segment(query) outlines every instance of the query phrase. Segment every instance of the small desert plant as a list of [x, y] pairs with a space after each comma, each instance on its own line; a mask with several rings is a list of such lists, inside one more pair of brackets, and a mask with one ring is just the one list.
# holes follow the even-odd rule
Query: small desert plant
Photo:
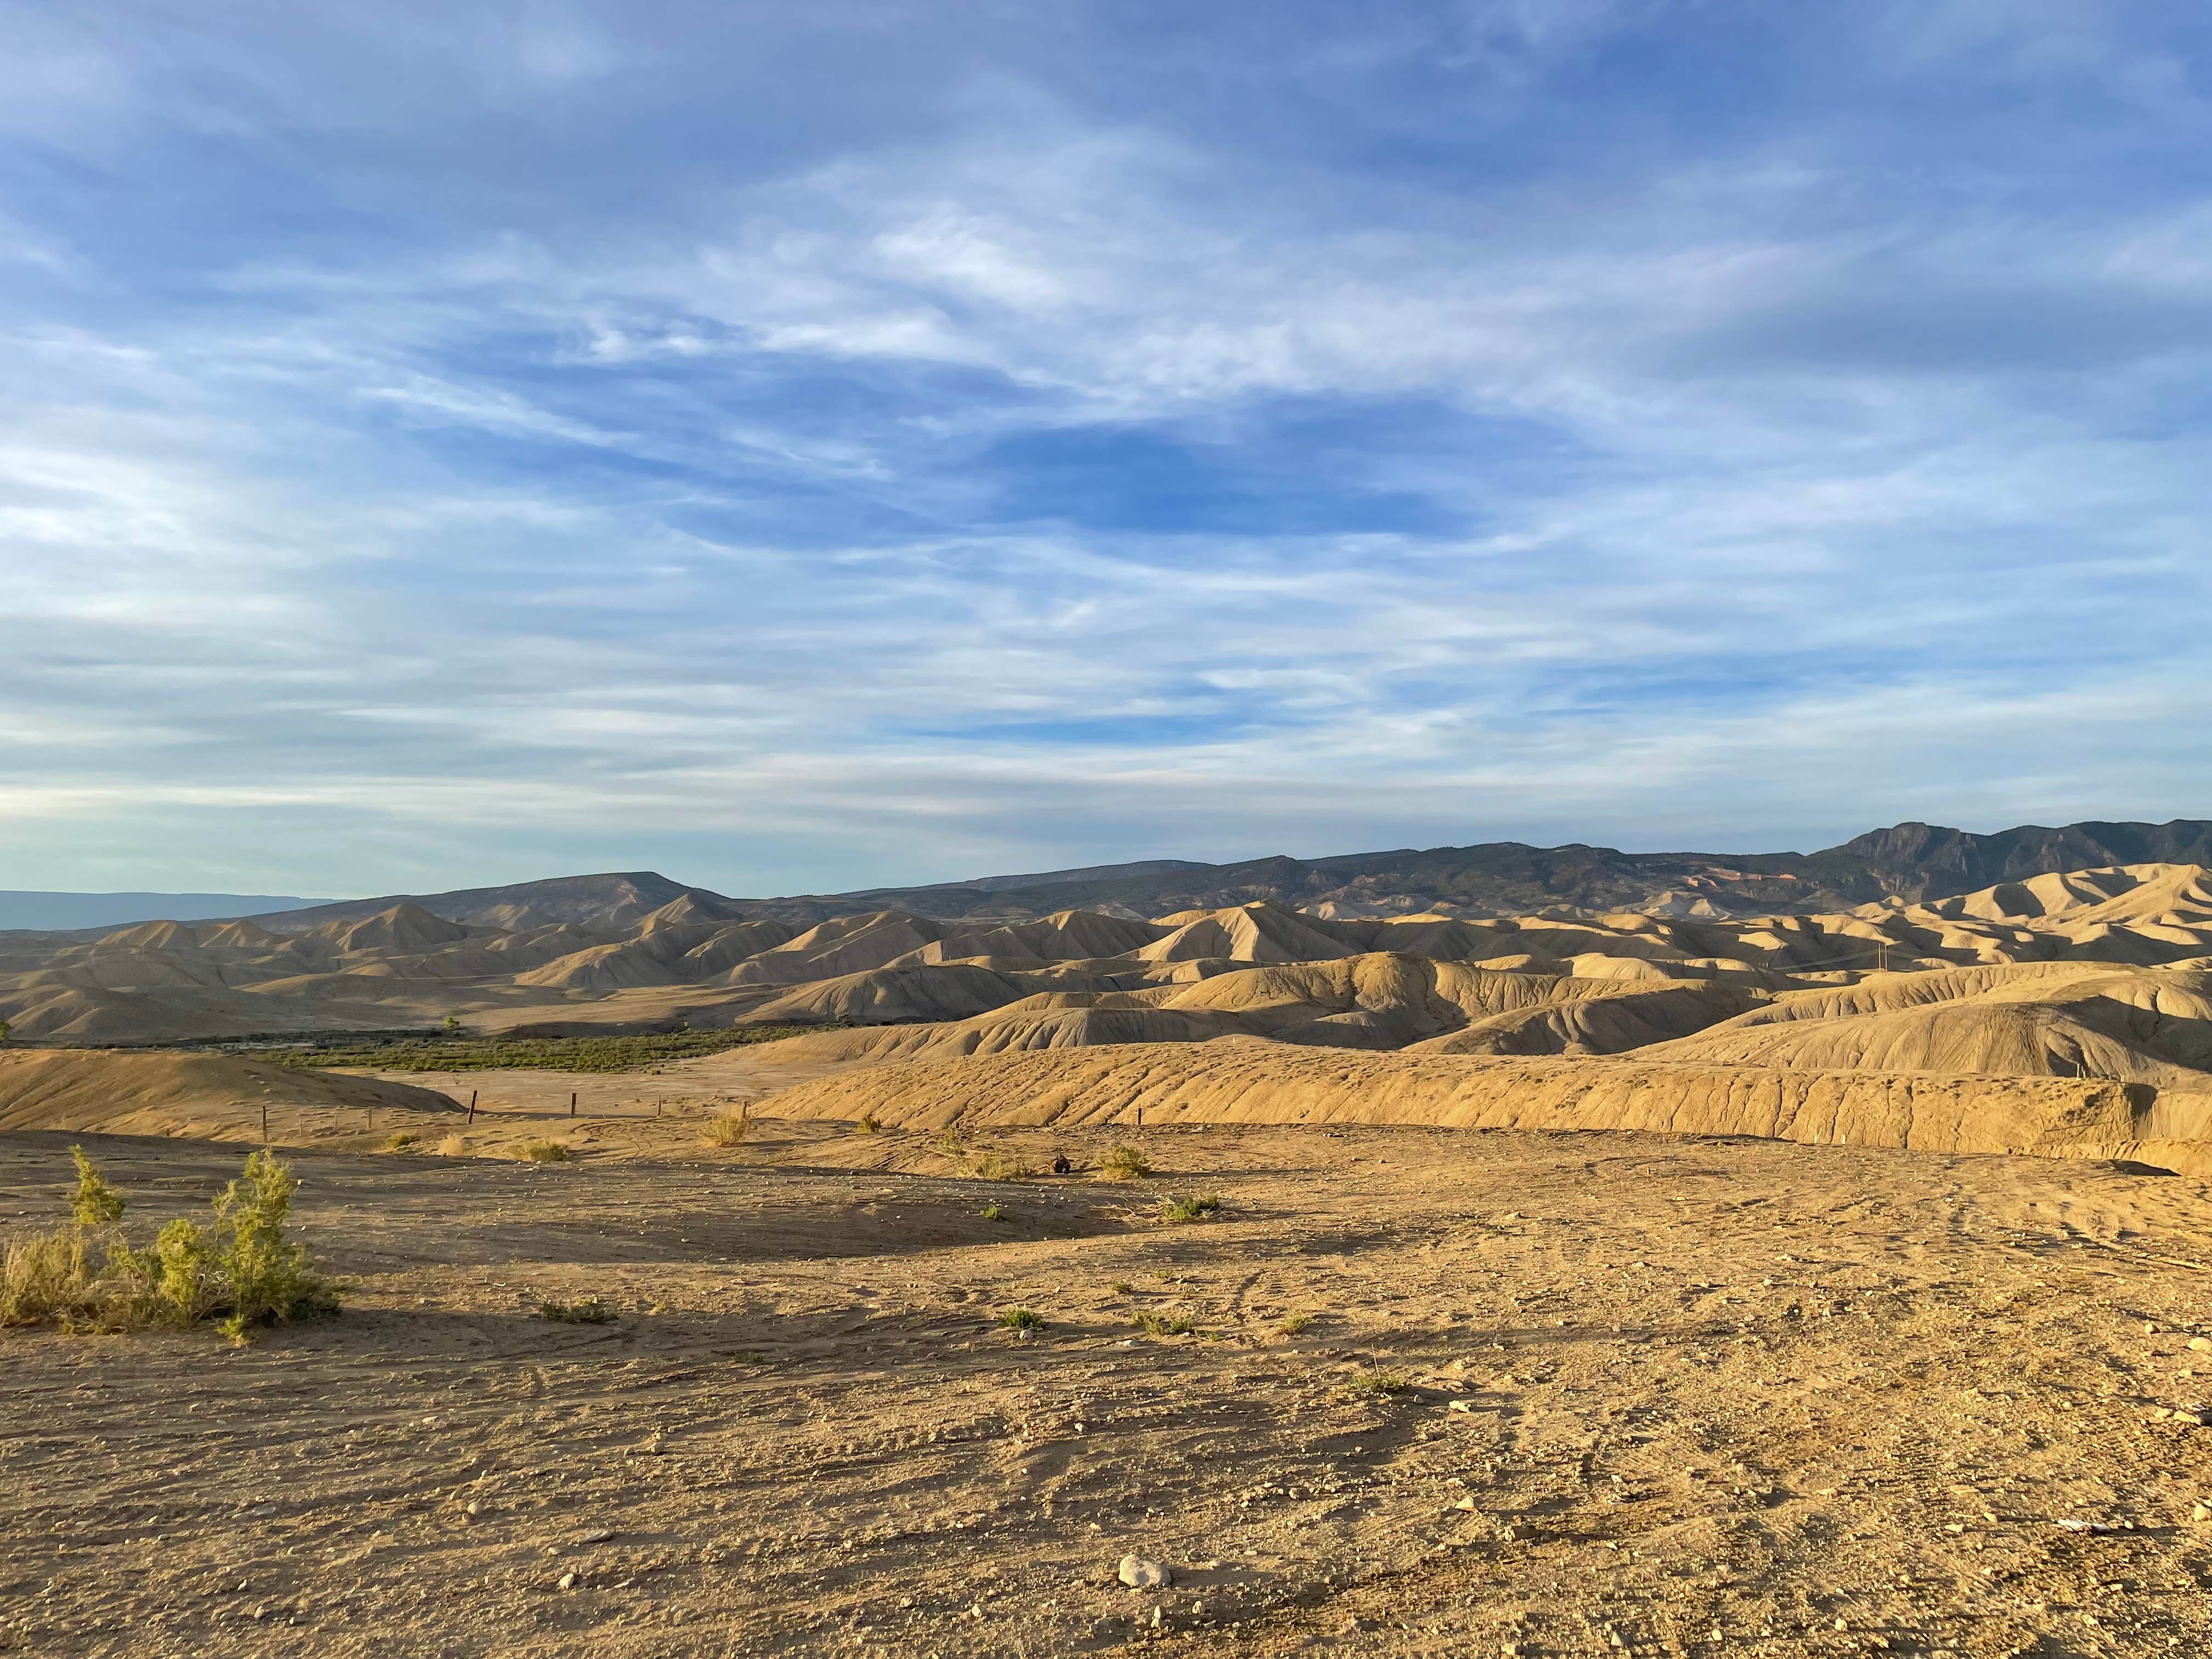
[[1277, 1328], [1279, 1334], [1285, 1336], [1296, 1336], [1310, 1328], [1313, 1322], [1313, 1316], [1304, 1312], [1297, 1312], [1287, 1316], [1279, 1322]]
[[184, 1326], [221, 1315], [218, 1328], [235, 1343], [246, 1341], [253, 1328], [307, 1313], [336, 1311], [342, 1287], [317, 1273], [304, 1248], [284, 1237], [294, 1185], [289, 1171], [270, 1150], [256, 1152], [215, 1202], [211, 1224], [179, 1218], [163, 1226], [150, 1250], [132, 1249], [118, 1225], [127, 1202], [78, 1149], [73, 1149], [79, 1180], [70, 1226], [9, 1247], [0, 1259], [0, 1324], [53, 1323], [63, 1328], [125, 1331], [158, 1323]]
[[72, 1218], [78, 1228], [89, 1229], [112, 1225], [118, 1222], [128, 1204], [123, 1194], [105, 1180], [81, 1147], [72, 1147], [71, 1155], [78, 1177], [78, 1187], [71, 1200]]
[[1109, 1288], [1113, 1294], [1125, 1297], [1135, 1294], [1136, 1288], [1130, 1281], [1118, 1279], [1112, 1282]]
[[1362, 1371], [1344, 1384], [1348, 1392], [1358, 1396], [1380, 1396], [1394, 1395], [1404, 1391], [1409, 1385], [1405, 1375], [1394, 1370], [1371, 1369]]
[[957, 1129], [952, 1125], [946, 1125], [940, 1131], [934, 1144], [936, 1152], [945, 1158], [957, 1159], [963, 1156], [964, 1150]]
[[724, 1147], [734, 1146], [744, 1141], [750, 1133], [750, 1119], [745, 1114], [724, 1111], [710, 1116], [704, 1127], [702, 1136], [707, 1144]]
[[881, 1133], [882, 1127], [880, 1121], [872, 1113], [864, 1112], [855, 1124], [855, 1132], [864, 1135], [874, 1135]]
[[447, 1137], [440, 1143], [436, 1150], [440, 1154], [447, 1156], [464, 1156], [468, 1154], [471, 1149], [471, 1144], [465, 1137], [455, 1135]]
[[574, 1152], [566, 1144], [556, 1141], [535, 1141], [526, 1144], [520, 1150], [520, 1156], [526, 1160], [538, 1163], [566, 1163], [573, 1161]]
[[1036, 1173], [1031, 1168], [996, 1151], [986, 1151], [974, 1157], [971, 1166], [977, 1176], [984, 1179], [997, 1181], [1011, 1181], [1030, 1179]]
[[1188, 1319], [1181, 1316], [1164, 1314], [1145, 1309], [1134, 1316], [1133, 1323], [1149, 1334], [1156, 1336], [1189, 1334], [1193, 1328]]
[[1135, 1146], [1123, 1146], [1112, 1149], [1102, 1161], [1098, 1170], [1101, 1178], [1111, 1180], [1134, 1180], [1146, 1178], [1151, 1175], [1152, 1168], [1143, 1151]]
[[1212, 1216], [1220, 1210], [1221, 1201], [1217, 1194], [1168, 1195], [1161, 1200], [1160, 1218], [1164, 1224], [1176, 1224], [1194, 1222]]
[[417, 1143], [422, 1137], [414, 1132], [398, 1132], [389, 1136], [384, 1144], [385, 1150], [395, 1152], [403, 1150]]
[[991, 1221], [999, 1221], [1007, 1219], [1010, 1212], [1001, 1205], [994, 1200], [983, 1206], [978, 1212], [981, 1218]]
[[616, 1322], [620, 1316], [612, 1304], [596, 1296], [573, 1302], [542, 1301], [536, 1310], [539, 1317], [556, 1322], [599, 1325]]
[[1033, 1310], [1021, 1308], [1015, 1308], [1003, 1311], [998, 1316], [996, 1323], [999, 1328], [1025, 1333], [1042, 1328], [1046, 1322], [1042, 1316]]

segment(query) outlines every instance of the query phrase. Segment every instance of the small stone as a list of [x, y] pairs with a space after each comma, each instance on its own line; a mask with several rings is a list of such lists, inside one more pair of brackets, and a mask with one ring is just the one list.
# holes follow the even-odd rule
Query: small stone
[[1451, 1413], [1469, 1413], [1477, 1410], [1477, 1402], [1471, 1399], [1453, 1399], [1449, 1403], [1449, 1409]]
[[2200, 1524], [2212, 1523], [2212, 1504], [2200, 1501], [2192, 1504], [2189, 1517], [2192, 1523]]
[[1454, 1510], [1471, 1512], [1476, 1510], [1478, 1506], [1475, 1499], [1470, 1496], [1458, 1500], [1452, 1505]]
[[465, 1512], [468, 1516], [474, 1518], [479, 1516], [482, 1512], [482, 1506], [478, 1502], [471, 1500], [465, 1506]]
[[612, 1535], [610, 1530], [602, 1528], [588, 1530], [579, 1535], [575, 1541], [580, 1544], [591, 1544], [608, 1540]]
[[563, 1573], [558, 1581], [558, 1588], [565, 1591], [574, 1589], [577, 1581], [577, 1575], [573, 1571]]
[[1129, 1554], [1124, 1556], [1119, 1564], [1118, 1575], [1119, 1582], [1127, 1587], [1141, 1589], [1164, 1588], [1172, 1583], [1172, 1571], [1163, 1564]]
[[2189, 1350], [2194, 1352], [2212, 1352], [2212, 1339], [2203, 1336], [2197, 1336], [2191, 1339], [2186, 1345]]

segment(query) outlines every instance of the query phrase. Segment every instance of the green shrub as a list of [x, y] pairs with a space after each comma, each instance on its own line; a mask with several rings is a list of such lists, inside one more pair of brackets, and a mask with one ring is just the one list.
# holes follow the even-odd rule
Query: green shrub
[[566, 1163], [573, 1161], [574, 1153], [566, 1144], [556, 1141], [538, 1141], [526, 1144], [520, 1150], [520, 1155], [526, 1160], [540, 1163]]
[[79, 1228], [90, 1229], [112, 1225], [118, 1222], [128, 1204], [123, 1194], [106, 1182], [81, 1148], [72, 1146], [71, 1154], [78, 1176], [78, 1187], [70, 1201], [74, 1222]]
[[342, 1287], [317, 1273], [305, 1248], [284, 1237], [294, 1185], [288, 1168], [269, 1150], [257, 1151], [215, 1202], [212, 1222], [206, 1226], [182, 1218], [167, 1224], [149, 1251], [132, 1249], [119, 1224], [128, 1203], [78, 1149], [71, 1149], [80, 1178], [69, 1226], [10, 1245], [0, 1259], [0, 1325], [53, 1324], [64, 1329], [131, 1330], [161, 1323], [183, 1327], [219, 1316], [219, 1330], [241, 1345], [256, 1328], [310, 1313], [337, 1311]]
[[1133, 1323], [1150, 1334], [1157, 1336], [1188, 1334], [1194, 1328], [1187, 1318], [1145, 1310], [1134, 1315]]
[[1123, 1146], [1113, 1149], [1101, 1163], [1099, 1172], [1102, 1178], [1110, 1180], [1133, 1180], [1145, 1178], [1152, 1175], [1152, 1168], [1143, 1151], [1136, 1146]]
[[1404, 1375], [1395, 1370], [1370, 1369], [1364, 1370], [1349, 1381], [1344, 1387], [1354, 1395], [1375, 1396], [1394, 1395], [1403, 1391], [1410, 1385]]
[[381, 1041], [355, 1038], [256, 1054], [289, 1066], [314, 1068], [337, 1066], [386, 1071], [453, 1072], [518, 1068], [600, 1073], [636, 1070], [825, 1029], [817, 1024], [750, 1026], [709, 1031], [688, 1030], [644, 1036], [524, 1038], [470, 1037], [453, 1023], [439, 1034]]
[[1285, 1316], [1277, 1326], [1278, 1332], [1285, 1336], [1296, 1336], [1310, 1328], [1313, 1322], [1313, 1315], [1299, 1311]]
[[617, 1322], [619, 1318], [618, 1310], [611, 1304], [597, 1296], [574, 1302], [566, 1303], [547, 1300], [540, 1303], [537, 1310], [538, 1317], [556, 1322], [599, 1325]]
[[401, 1151], [417, 1143], [422, 1137], [415, 1132], [398, 1132], [389, 1136], [384, 1144], [384, 1149], [392, 1152]]
[[1009, 1218], [1009, 1212], [995, 1200], [984, 1205], [978, 1212], [981, 1218], [991, 1221], [999, 1221]]
[[1019, 1308], [1015, 1308], [1000, 1312], [996, 1322], [998, 1327], [1025, 1333], [1042, 1328], [1046, 1322], [1042, 1316], [1033, 1310]]
[[1126, 1297], [1135, 1293], [1135, 1286], [1128, 1281], [1117, 1279], [1112, 1282], [1109, 1288], [1113, 1294]]
[[881, 1133], [882, 1127], [880, 1121], [872, 1112], [864, 1111], [855, 1126], [856, 1132], [864, 1135], [874, 1135]]
[[1030, 1179], [1036, 1173], [1033, 1169], [997, 1151], [987, 1151], [973, 1158], [971, 1167], [979, 1177], [996, 1181], [1012, 1181]]
[[1161, 1219], [1164, 1224], [1176, 1224], [1194, 1222], [1212, 1216], [1220, 1210], [1221, 1201], [1217, 1194], [1168, 1195], [1161, 1200]]

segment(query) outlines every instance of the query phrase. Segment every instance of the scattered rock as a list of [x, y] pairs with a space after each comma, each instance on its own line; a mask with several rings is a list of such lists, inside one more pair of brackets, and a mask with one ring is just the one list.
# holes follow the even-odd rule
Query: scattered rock
[[580, 1534], [575, 1541], [580, 1544], [591, 1544], [608, 1540], [613, 1535], [609, 1529], [599, 1528], [587, 1531]]
[[2190, 1512], [2190, 1521], [2195, 1524], [2212, 1523], [2212, 1504], [2200, 1501], [2193, 1504]]
[[577, 1575], [573, 1571], [563, 1573], [558, 1581], [558, 1588], [564, 1591], [572, 1589], [576, 1585]]
[[1449, 1410], [1453, 1413], [1470, 1413], [1478, 1409], [1477, 1402], [1471, 1399], [1452, 1399], [1449, 1403]]
[[2197, 1336], [2191, 1338], [2186, 1346], [2191, 1352], [2212, 1352], [2212, 1339], [2203, 1336]]
[[1120, 1583], [1133, 1589], [1146, 1589], [1166, 1587], [1172, 1583], [1172, 1571], [1163, 1564], [1130, 1554], [1124, 1556], [1119, 1565], [1118, 1576]]

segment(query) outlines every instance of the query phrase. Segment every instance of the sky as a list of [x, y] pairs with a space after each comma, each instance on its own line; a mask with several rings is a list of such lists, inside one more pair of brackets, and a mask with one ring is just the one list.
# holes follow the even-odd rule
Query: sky
[[1512, 840], [1656, 849], [1809, 850], [1908, 817], [1972, 828], [2212, 814], [2212, 9], [2160, 1], [1396, 0], [1396, 3], [0, 3], [0, 887], [365, 894], [648, 867], [738, 896], [830, 890], [1157, 856], [1213, 860]]

